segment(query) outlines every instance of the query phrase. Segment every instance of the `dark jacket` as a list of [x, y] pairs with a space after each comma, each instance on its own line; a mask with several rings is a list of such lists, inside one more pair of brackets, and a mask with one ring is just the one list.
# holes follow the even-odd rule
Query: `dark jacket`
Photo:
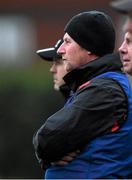
[[64, 98], [65, 100], [66, 102], [67, 100], [68, 99], [70, 94], [70, 90], [69, 86], [68, 86], [65, 84], [64, 84], [60, 86], [59, 90]]
[[121, 73], [122, 64], [118, 56], [110, 54], [100, 58], [99, 58], [67, 74], [64, 78], [66, 82], [70, 87], [72, 89], [73, 95], [69, 100], [64, 107], [47, 119], [47, 120], [38, 131], [34, 137], [33, 141], [36, 152], [39, 158], [43, 159], [46, 164], [56, 161], [60, 159], [68, 153], [73, 151], [79, 149], [83, 151], [84, 147], [95, 139], [95, 138], [109, 134], [119, 130], [125, 122], [127, 115], [128, 108], [126, 95], [117, 81], [111, 78], [96, 78], [97, 76], [109, 71]]

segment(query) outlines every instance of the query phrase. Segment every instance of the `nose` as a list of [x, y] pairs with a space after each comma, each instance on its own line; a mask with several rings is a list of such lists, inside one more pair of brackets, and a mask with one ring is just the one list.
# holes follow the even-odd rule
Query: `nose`
[[62, 55], [64, 52], [64, 41], [59, 48], [58, 47], [57, 53], [62, 56]]
[[123, 54], [127, 52], [127, 47], [125, 41], [121, 44], [121, 45], [119, 49], [119, 52]]
[[50, 68], [50, 72], [52, 73], [56, 73], [56, 65], [57, 64], [53, 63]]

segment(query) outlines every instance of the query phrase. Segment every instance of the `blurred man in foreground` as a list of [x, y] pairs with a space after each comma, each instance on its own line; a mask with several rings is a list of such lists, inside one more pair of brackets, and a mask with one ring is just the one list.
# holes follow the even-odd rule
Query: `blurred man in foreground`
[[125, 34], [123, 43], [122, 44], [120, 48], [119, 47], [119, 51], [121, 55], [123, 63], [124, 71], [130, 75], [132, 75], [132, 0], [115, 0], [117, 1], [113, 1], [112, 0], [111, 5], [114, 9], [122, 14], [126, 15], [126, 20], [124, 25], [123, 26], [123, 30]]

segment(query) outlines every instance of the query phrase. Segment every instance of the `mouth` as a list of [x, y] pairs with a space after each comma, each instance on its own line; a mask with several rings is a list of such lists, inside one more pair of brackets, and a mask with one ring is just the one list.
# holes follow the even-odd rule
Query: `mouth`
[[62, 60], [64, 61], [68, 61], [67, 60], [63, 58]]
[[68, 60], [66, 58], [62, 56], [62, 60], [64, 61]]
[[127, 59], [123, 59], [123, 62], [129, 62], [131, 60]]
[[131, 61], [128, 59], [123, 59], [123, 65], [125, 65]]
[[58, 79], [53, 79], [53, 82], [56, 82], [57, 80]]
[[54, 83], [58, 80], [57, 79], [56, 77], [53, 77], [53, 81]]

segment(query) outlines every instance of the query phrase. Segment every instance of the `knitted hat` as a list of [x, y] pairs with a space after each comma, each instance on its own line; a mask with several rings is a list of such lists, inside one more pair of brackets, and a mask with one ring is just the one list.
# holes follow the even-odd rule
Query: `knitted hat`
[[58, 55], [57, 52], [58, 49], [63, 42], [62, 38], [61, 40], [60, 38], [56, 43], [54, 47], [42, 49], [41, 50], [37, 50], [36, 52], [43, 60], [50, 61], [56, 60], [62, 57]]
[[95, 55], [102, 56], [108, 53], [112, 53], [114, 49], [115, 45], [115, 32], [113, 24], [110, 17], [104, 13], [99, 11], [87, 11], [89, 12], [84, 12], [79, 14], [75, 16], [69, 21], [65, 27], [64, 31], [68, 33], [72, 39], [78, 43], [81, 47], [95, 54]]

